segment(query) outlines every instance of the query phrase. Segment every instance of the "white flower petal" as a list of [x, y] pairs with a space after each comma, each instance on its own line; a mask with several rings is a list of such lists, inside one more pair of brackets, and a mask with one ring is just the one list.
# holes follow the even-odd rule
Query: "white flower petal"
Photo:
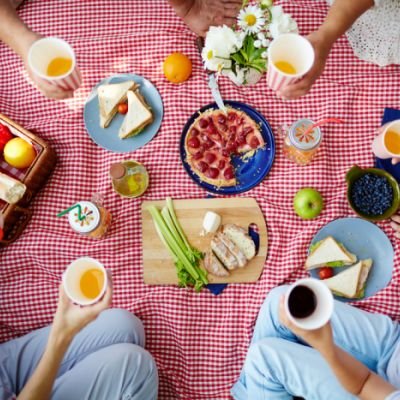
[[265, 40], [265, 36], [264, 33], [260, 32], [257, 34], [257, 38], [262, 41]]
[[[273, 38], [279, 37], [278, 36], [283, 33], [298, 33], [298, 29], [296, 21], [288, 14], [277, 14], [277, 16], [272, 18], [272, 22], [269, 26], [269, 32]], [[275, 7], [280, 7], [279, 5]]]
[[263, 39], [265, 40], [262, 40], [262, 47], [268, 47], [271, 42], [271, 41], [267, 39]]
[[260, 40], [255, 40], [254, 42], [254, 46], [255, 48], [259, 48], [263, 45], [262, 44]]

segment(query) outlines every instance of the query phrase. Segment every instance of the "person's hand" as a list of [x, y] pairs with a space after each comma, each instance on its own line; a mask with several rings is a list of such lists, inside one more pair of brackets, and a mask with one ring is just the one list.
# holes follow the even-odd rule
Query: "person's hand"
[[394, 158], [396, 157], [392, 158], [392, 164], [395, 165], [400, 162], [400, 158]]
[[176, 0], [170, 0], [171, 5], [175, 10], [178, 16], [180, 16], [189, 28], [195, 33], [200, 36], [205, 36], [210, 26], [217, 26], [224, 25], [231, 26], [236, 23], [236, 18], [242, 5], [242, 0], [221, 0], [217, 1], [213, 0], [193, 0], [181, 2], [177, 2]]
[[392, 215], [390, 225], [393, 229], [395, 231], [394, 235], [398, 238], [400, 239], [400, 214], [398, 214], [393, 216]]
[[277, 96], [285, 100], [294, 100], [308, 93], [315, 81], [317, 80], [324, 70], [327, 58], [328, 58], [332, 45], [330, 44], [330, 40], [326, 39], [323, 35], [316, 31], [307, 36], [307, 38], [313, 46], [315, 53], [315, 61], [310, 71], [303, 77], [297, 81], [282, 88], [277, 94]]
[[89, 323], [95, 319], [104, 310], [110, 307], [112, 299], [112, 289], [111, 280], [109, 276], [109, 283], [103, 298], [98, 302], [92, 305], [86, 306], [80, 306], [75, 304], [69, 299], [64, 291], [62, 283], [60, 286], [58, 306], [54, 318], [52, 328], [52, 333], [56, 336], [60, 335], [63, 337], [70, 339], [74, 336]]
[[43, 79], [36, 76], [30, 68], [28, 64], [28, 55], [29, 49], [33, 43], [42, 37], [42, 36], [32, 31], [28, 31], [19, 37], [18, 48], [18, 53], [22, 59], [24, 63], [26, 69], [31, 79], [36, 85], [38, 88], [46, 97], [54, 99], [64, 99], [73, 97], [74, 92], [71, 90], [67, 90], [51, 84]]
[[334, 345], [333, 336], [331, 326], [329, 322], [320, 328], [315, 330], [305, 330], [298, 327], [292, 323], [288, 316], [284, 305], [285, 301], [285, 297], [283, 294], [280, 299], [279, 310], [279, 317], [281, 324], [288, 328], [290, 330], [298, 337], [302, 339], [311, 346], [322, 353], [326, 352], [332, 349]]

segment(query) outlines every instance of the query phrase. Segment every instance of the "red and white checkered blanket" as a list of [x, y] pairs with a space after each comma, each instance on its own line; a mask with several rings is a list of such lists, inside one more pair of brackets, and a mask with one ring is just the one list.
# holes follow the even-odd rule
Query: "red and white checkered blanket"
[[[98, 259], [114, 272], [114, 306], [126, 308], [140, 317], [146, 328], [148, 348], [155, 358], [160, 372], [160, 399], [226, 399], [243, 363], [258, 310], [267, 293], [274, 286], [304, 276], [303, 266], [307, 247], [317, 230], [333, 219], [354, 214], [346, 203], [344, 174], [353, 164], [372, 166], [371, 143], [385, 107], [400, 108], [400, 66], [381, 68], [356, 59], [346, 39], [342, 38], [335, 46], [324, 73], [309, 95], [297, 101], [281, 101], [268, 89], [264, 79], [255, 87], [236, 87], [228, 80], [220, 79], [223, 98], [245, 102], [260, 111], [270, 123], [275, 133], [281, 123], [289, 124], [299, 118], [306, 117], [316, 120], [328, 116], [344, 118], [346, 125], [330, 125], [323, 129], [325, 136], [318, 156], [310, 166], [300, 167], [286, 160], [282, 153], [282, 139], [276, 134], [277, 154], [271, 173], [258, 187], [243, 195], [256, 198], [266, 217], [269, 233], [269, 253], [262, 276], [256, 284], [230, 285], [218, 297], [205, 290], [199, 294], [173, 287], [145, 286], [142, 279], [140, 206], [143, 199], [163, 199], [168, 195], [174, 198], [202, 198], [207, 194], [188, 177], [181, 165], [178, 147], [182, 127], [191, 114], [212, 100], [194, 41], [195, 37], [176, 16], [167, 1], [125, 0], [33, 0], [24, 2], [19, 12], [23, 19], [35, 30], [45, 35], [63, 37], [74, 47], [83, 77], [83, 85], [73, 100], [63, 101], [48, 100], [32, 87], [17, 56], [0, 43], [0, 112], [6, 115], [51, 143], [58, 155], [58, 164], [54, 173], [33, 203], [34, 216], [20, 239], [0, 253], [0, 340], [8, 340], [50, 323], [55, 309], [61, 275], [68, 263], [80, 256], [88, 255]], [[164, 119], [158, 135], [146, 146], [128, 155], [114, 154], [96, 146], [85, 131], [82, 112], [85, 100], [94, 85], [104, 77], [123, 72], [132, 72], [145, 76], [155, 84], [162, 96], [165, 109]], [[88, 200], [96, 191], [105, 194], [105, 205], [113, 214], [114, 222], [107, 238], [100, 241], [89, 240], [72, 232], [66, 219], [56, 217], [57, 212], [80, 200]], [[120, 198], [113, 192], [108, 175], [109, 163], [131, 157], [145, 164], [151, 176], [151, 185], [142, 199], [130, 200]], [[388, 222], [378, 224], [390, 237], [397, 253], [392, 284], [372, 298], [356, 303], [360, 307], [399, 319], [400, 271], [399, 242], [393, 237]], [[328, 9], [323, 0], [293, 0], [282, 2], [284, 9], [296, 18], [302, 34], [308, 34], [321, 23]], [[292, 203], [293, 194], [302, 186], [312, 186], [322, 191], [327, 207], [319, 219], [304, 222], [294, 215]], [[186, 53], [193, 61], [193, 75], [187, 83], [178, 86], [166, 82], [161, 70], [163, 59], [174, 50]]]

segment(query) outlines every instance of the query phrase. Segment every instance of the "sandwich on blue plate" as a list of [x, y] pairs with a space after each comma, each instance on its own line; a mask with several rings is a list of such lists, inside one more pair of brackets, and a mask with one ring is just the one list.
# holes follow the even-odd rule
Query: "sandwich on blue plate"
[[138, 90], [134, 91], [130, 90], [127, 92], [128, 104], [128, 111], [119, 132], [119, 138], [124, 139], [139, 134], [143, 129], [153, 121], [153, 116], [151, 111], [149, 107], [146, 103], [144, 99], [141, 95]]
[[110, 123], [116, 114], [118, 110], [118, 105], [121, 103], [126, 101], [127, 93], [130, 89], [134, 90], [137, 86], [135, 82], [131, 80], [117, 83], [104, 84], [100, 85], [97, 89], [99, 106], [100, 124], [101, 128], [107, 128]]
[[332, 236], [329, 236], [311, 246], [309, 255], [306, 260], [305, 265], [305, 269], [310, 270], [322, 267], [341, 267], [354, 264], [357, 260], [357, 257], [346, 249], [343, 244], [337, 242]]
[[365, 289], [368, 276], [372, 266], [372, 259], [359, 260], [361, 261], [330, 278], [321, 281], [335, 294], [342, 297], [357, 299], [362, 299], [365, 295]]

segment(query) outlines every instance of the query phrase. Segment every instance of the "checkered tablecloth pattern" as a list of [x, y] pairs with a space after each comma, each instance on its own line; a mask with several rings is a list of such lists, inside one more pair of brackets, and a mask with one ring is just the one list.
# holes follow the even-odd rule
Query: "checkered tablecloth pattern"
[[[33, 130], [52, 145], [58, 154], [58, 164], [51, 178], [32, 204], [34, 212], [32, 220], [19, 240], [0, 252], [0, 340], [8, 340], [50, 323], [55, 309], [60, 278], [67, 264], [80, 256], [87, 255], [98, 259], [112, 270], [114, 282], [114, 306], [126, 308], [140, 317], [145, 325], [148, 347], [160, 369], [160, 399], [229, 399], [229, 388], [237, 378], [244, 359], [259, 308], [269, 290], [276, 285], [293, 281], [305, 275], [302, 267], [307, 247], [317, 230], [335, 218], [353, 215], [346, 202], [344, 174], [352, 165], [373, 166], [371, 143], [385, 107], [400, 108], [400, 66], [381, 68], [356, 59], [345, 37], [336, 44], [323, 75], [308, 96], [296, 101], [280, 101], [267, 87], [264, 79], [255, 87], [236, 87], [229, 80], [220, 79], [223, 98], [242, 101], [256, 108], [266, 117], [275, 132], [280, 124], [289, 124], [299, 118], [306, 117], [316, 120], [327, 116], [342, 117], [347, 124], [326, 126], [322, 146], [314, 162], [308, 167], [297, 166], [285, 159], [282, 153], [282, 139], [276, 133], [277, 152], [274, 165], [269, 175], [258, 187], [243, 195], [256, 198], [264, 213], [269, 231], [269, 253], [261, 279], [254, 284], [228, 286], [222, 294], [215, 296], [206, 290], [199, 294], [173, 287], [148, 287], [142, 282], [140, 206], [142, 200], [172, 198], [203, 198], [207, 194], [190, 180], [181, 165], [178, 146], [182, 127], [191, 114], [212, 100], [195, 44], [195, 37], [175, 15], [166, 0], [68, 0], [29, 0], [21, 6], [20, 15], [35, 30], [45, 35], [63, 37], [74, 47], [83, 77], [83, 84], [73, 100], [55, 101], [46, 99], [31, 85], [17, 56], [0, 43], [0, 111], [29, 130]], [[132, 72], [145, 76], [156, 85], [164, 101], [164, 119], [158, 135], [146, 146], [128, 155], [114, 154], [95, 146], [85, 131], [82, 113], [84, 103], [93, 86], [104, 77], [123, 72]], [[114, 220], [109, 236], [100, 242], [84, 238], [72, 232], [66, 219], [56, 217], [57, 212], [80, 200], [90, 199], [92, 193], [104, 193], [105, 205], [112, 213]], [[108, 176], [109, 165], [113, 162], [131, 157], [145, 164], [150, 174], [151, 184], [143, 199], [129, 200], [120, 198], [113, 192]], [[390, 285], [372, 298], [356, 303], [366, 310], [385, 313], [399, 320], [400, 272], [399, 242], [395, 239], [387, 222], [378, 224], [390, 237], [396, 252], [394, 275]], [[293, 0], [280, 2], [297, 20], [302, 34], [307, 34], [321, 23], [327, 11], [325, 1]], [[326, 201], [325, 210], [317, 220], [301, 221], [292, 211], [293, 194], [302, 186], [312, 186], [321, 191]], [[162, 60], [173, 51], [185, 52], [193, 61], [193, 75], [187, 83], [177, 86], [166, 82], [161, 71]]]

